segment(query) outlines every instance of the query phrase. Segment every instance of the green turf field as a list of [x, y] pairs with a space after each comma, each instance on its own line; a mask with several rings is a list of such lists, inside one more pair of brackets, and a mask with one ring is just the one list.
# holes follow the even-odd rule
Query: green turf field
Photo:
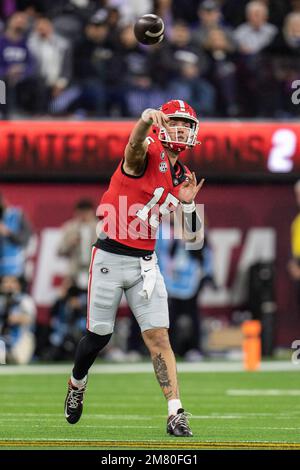
[[107, 449], [142, 448], [146, 449], [189, 448], [254, 448], [300, 448], [300, 393], [299, 372], [268, 372], [246, 373], [242, 372], [192, 373], [180, 373], [181, 393], [184, 405], [193, 416], [190, 421], [194, 438], [180, 438], [168, 437], [165, 431], [166, 423], [166, 404], [152, 373], [111, 374], [91, 374], [85, 404], [83, 417], [79, 423], [72, 426], [65, 421], [63, 411], [67, 376], [63, 374], [19, 375], [1, 375], [0, 448], [96, 448]]

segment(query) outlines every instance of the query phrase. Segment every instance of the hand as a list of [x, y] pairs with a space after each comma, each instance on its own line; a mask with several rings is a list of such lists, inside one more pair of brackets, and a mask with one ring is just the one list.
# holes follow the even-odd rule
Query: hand
[[0, 222], [0, 235], [5, 237], [9, 236], [11, 232], [10, 231], [4, 223]]
[[22, 318], [22, 314], [21, 312], [16, 313], [16, 312], [10, 315], [9, 316], [7, 320], [8, 325], [13, 326], [18, 325], [22, 322], [20, 322], [20, 318]]
[[179, 198], [182, 203], [192, 203], [195, 198], [197, 194], [203, 185], [205, 180], [205, 179], [202, 178], [199, 184], [197, 186], [197, 180], [194, 172], [193, 171], [192, 175], [187, 175], [187, 180], [180, 186], [179, 193]]
[[59, 87], [55, 86], [52, 89], [52, 97], [55, 98], [56, 98], [62, 93], [63, 89]]
[[206, 275], [201, 279], [200, 284], [199, 290], [206, 286], [208, 286], [212, 288], [213, 290], [217, 290], [218, 288], [216, 283], [212, 275]]
[[59, 96], [66, 88], [68, 84], [68, 80], [66, 78], [62, 77], [61, 77], [57, 79], [52, 89], [52, 96], [55, 98]]
[[77, 247], [80, 243], [80, 233], [78, 232], [68, 235], [65, 239], [66, 243], [69, 249], [73, 249]]
[[149, 108], [150, 109], [147, 109], [143, 112], [141, 117], [144, 122], [151, 124], [151, 123], [159, 128], [164, 127], [168, 129], [168, 121], [171, 119], [166, 114], [158, 110]]
[[68, 301], [68, 305], [73, 309], [80, 309], [82, 306], [80, 299], [77, 297], [70, 297]]
[[24, 66], [21, 64], [16, 64], [9, 67], [7, 74], [7, 79], [10, 84], [14, 85], [17, 83], [18, 83], [22, 76], [24, 71]]
[[290, 260], [287, 266], [290, 276], [294, 281], [296, 281], [300, 280], [300, 268], [298, 264], [295, 260]]

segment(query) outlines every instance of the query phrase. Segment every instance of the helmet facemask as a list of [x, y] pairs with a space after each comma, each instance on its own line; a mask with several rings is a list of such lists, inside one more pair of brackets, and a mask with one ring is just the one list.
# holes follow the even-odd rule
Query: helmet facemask
[[158, 136], [162, 143], [169, 147], [171, 149], [177, 152], [181, 152], [187, 148], [191, 148], [197, 144], [197, 138], [199, 125], [197, 120], [185, 117], [173, 116], [169, 115], [171, 120], [176, 120], [185, 121], [190, 123], [190, 127], [182, 126], [170, 126], [173, 132], [175, 132], [175, 136], [171, 137], [168, 131], [165, 127], [161, 127], [159, 131], [159, 136]]

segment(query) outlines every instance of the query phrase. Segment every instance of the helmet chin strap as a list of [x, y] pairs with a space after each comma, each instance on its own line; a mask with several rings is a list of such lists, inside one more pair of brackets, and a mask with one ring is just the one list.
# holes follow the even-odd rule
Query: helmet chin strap
[[180, 147], [178, 147], [178, 145], [163, 141], [162, 143], [164, 147], [170, 150], [175, 154], [178, 154], [184, 151], [188, 148], [188, 146]]

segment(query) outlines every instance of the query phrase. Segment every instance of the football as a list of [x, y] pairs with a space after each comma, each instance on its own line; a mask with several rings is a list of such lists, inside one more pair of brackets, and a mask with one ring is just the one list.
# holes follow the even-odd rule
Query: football
[[147, 45], [151, 45], [156, 44], [162, 41], [164, 36], [164, 23], [162, 19], [158, 16], [154, 14], [146, 14], [137, 20], [134, 26], [134, 33], [138, 41], [143, 44]]

